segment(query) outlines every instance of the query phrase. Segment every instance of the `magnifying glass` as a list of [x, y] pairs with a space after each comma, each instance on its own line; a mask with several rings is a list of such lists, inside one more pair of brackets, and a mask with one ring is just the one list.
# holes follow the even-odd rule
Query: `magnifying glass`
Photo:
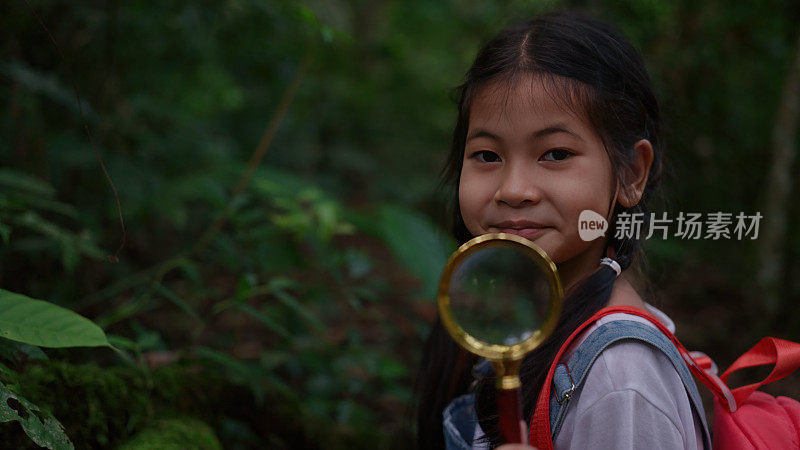
[[504, 233], [480, 235], [462, 245], [450, 257], [441, 276], [438, 292], [438, 307], [442, 323], [454, 340], [464, 349], [491, 362], [497, 379], [499, 423], [502, 438], [507, 443], [524, 443], [527, 438], [521, 412], [519, 366], [525, 355], [540, 345], [554, 329], [561, 310], [563, 291], [556, 267], [543, 250], [532, 242], [520, 236]]

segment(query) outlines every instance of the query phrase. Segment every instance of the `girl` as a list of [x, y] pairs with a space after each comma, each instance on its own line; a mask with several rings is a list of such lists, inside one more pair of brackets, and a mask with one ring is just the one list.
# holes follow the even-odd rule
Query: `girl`
[[[462, 243], [477, 235], [495, 232], [515, 233], [534, 241], [556, 262], [566, 293], [562, 314], [554, 334], [525, 359], [521, 367], [523, 416], [529, 422], [547, 371], [565, 338], [596, 311], [608, 305], [629, 305], [648, 310], [669, 328], [675, 328], [669, 317], [645, 302], [631, 285], [625, 271], [638, 260], [639, 236], [615, 238], [614, 219], [621, 213], [646, 213], [646, 203], [659, 183], [662, 165], [659, 108], [642, 60], [630, 43], [605, 23], [575, 14], [560, 13], [539, 17], [502, 31], [479, 52], [460, 89], [458, 116], [444, 181], [453, 188], [454, 235]], [[704, 422], [691, 407], [689, 396], [675, 368], [664, 354], [642, 343], [625, 342], [604, 350], [591, 368], [581, 389], [575, 393], [554, 444], [556, 448], [703, 448]], [[426, 345], [419, 382], [418, 441], [420, 448], [444, 448], [443, 412], [450, 403], [448, 418], [463, 400], [453, 400], [473, 391], [478, 424], [465, 424], [475, 433], [454, 444], [448, 437], [449, 446], [489, 448], [499, 444], [493, 377], [473, 374], [477, 359], [459, 348], [437, 321]], [[605, 217], [611, 226], [604, 237], [585, 242], [578, 234], [579, 214], [588, 209]], [[624, 313], [603, 317], [597, 325], [613, 320], [642, 320]], [[612, 257], [616, 263], [600, 264], [602, 257]]]

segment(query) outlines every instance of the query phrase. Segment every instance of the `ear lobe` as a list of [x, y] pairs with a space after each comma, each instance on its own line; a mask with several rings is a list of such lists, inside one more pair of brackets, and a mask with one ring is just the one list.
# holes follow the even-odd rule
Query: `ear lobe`
[[642, 196], [647, 183], [648, 176], [653, 159], [653, 150], [652, 145], [649, 140], [643, 139], [634, 144], [633, 153], [633, 158], [625, 173], [625, 179], [624, 183], [621, 187], [618, 202], [625, 207], [632, 207], [638, 204]]
[[620, 192], [618, 199], [618, 203], [624, 207], [629, 208], [634, 206], [638, 204], [638, 200], [641, 195], [637, 192], [629, 192], [626, 188]]

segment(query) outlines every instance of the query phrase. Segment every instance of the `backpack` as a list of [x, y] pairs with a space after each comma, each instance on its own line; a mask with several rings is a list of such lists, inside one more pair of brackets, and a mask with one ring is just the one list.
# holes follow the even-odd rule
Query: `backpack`
[[[647, 312], [637, 308], [620, 306], [604, 308], [575, 330], [566, 341], [555, 358], [540, 394], [530, 426], [530, 443], [541, 450], [552, 450], [554, 438], [559, 431], [560, 421], [569, 405], [569, 399], [573, 392], [581, 386], [583, 379], [597, 355], [608, 346], [623, 339], [637, 339], [655, 346], [668, 356], [683, 380], [693, 406], [705, 428], [704, 416], [690, 372], [714, 393], [714, 430], [713, 449], [800, 449], [800, 403], [786, 397], [777, 398], [756, 390], [761, 386], [785, 377], [800, 367], [800, 344], [770, 337], [765, 338], [735, 361], [721, 376], [717, 376], [716, 367], [711, 359], [701, 353], [687, 351], [672, 333], [657, 319]], [[566, 364], [560, 361], [563, 354], [581, 332], [602, 317], [613, 313], [627, 313], [648, 319], [659, 331], [638, 322], [621, 320], [608, 323], [595, 330], [579, 348], [579, 353], [590, 342], [582, 357], [572, 356]], [[734, 372], [743, 368], [774, 364], [774, 368], [768, 377], [763, 381], [731, 390], [726, 384], [728, 377]], [[705, 429], [705, 448], [712, 446]], [[616, 333], [608, 331], [611, 325], [621, 329]]]

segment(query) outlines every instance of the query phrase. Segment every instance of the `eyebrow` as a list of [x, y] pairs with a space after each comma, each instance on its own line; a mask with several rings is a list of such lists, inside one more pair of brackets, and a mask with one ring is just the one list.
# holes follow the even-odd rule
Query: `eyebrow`
[[570, 130], [564, 125], [558, 124], [549, 126], [532, 134], [532, 137], [537, 138], [541, 138], [553, 134], [561, 133], [565, 133], [573, 136], [579, 139], [583, 140], [583, 138], [578, 134]]
[[[564, 133], [571, 135], [581, 140], [584, 140], [581, 136], [574, 132], [569, 130], [565, 125], [559, 124], [554, 124], [532, 133], [529, 137], [529, 139], [539, 139], [553, 134]], [[501, 137], [483, 128], [477, 128], [467, 136], [466, 143], [473, 139], [484, 137], [490, 139], [500, 142], [504, 141]]]

